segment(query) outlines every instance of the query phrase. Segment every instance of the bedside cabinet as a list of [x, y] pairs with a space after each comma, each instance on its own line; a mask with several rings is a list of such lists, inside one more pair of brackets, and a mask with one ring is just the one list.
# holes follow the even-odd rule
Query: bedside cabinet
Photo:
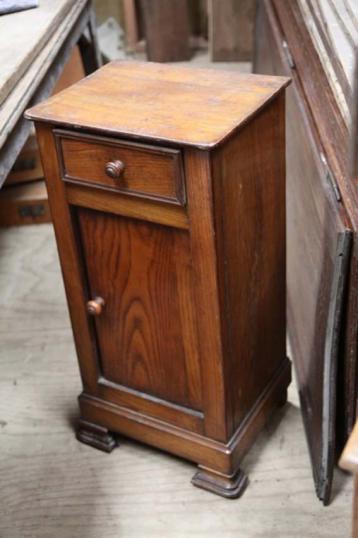
[[116, 444], [113, 433], [120, 433], [198, 463], [199, 467], [192, 484], [227, 497], [238, 497], [248, 481], [239, 466], [242, 458], [276, 406], [285, 404], [291, 369], [285, 354], [285, 162], [284, 89], [289, 80], [284, 78], [190, 69], [147, 63], [113, 62], [71, 87], [29, 110], [26, 116], [35, 121], [83, 385], [79, 401], [81, 415], [77, 439], [109, 453]]

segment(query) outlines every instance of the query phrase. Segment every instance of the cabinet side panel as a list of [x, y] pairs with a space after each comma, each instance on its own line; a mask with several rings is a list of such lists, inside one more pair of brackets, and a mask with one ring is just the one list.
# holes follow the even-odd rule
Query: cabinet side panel
[[214, 153], [212, 161], [215, 221], [220, 295], [222, 315], [222, 326], [225, 361], [226, 392], [228, 431], [233, 433], [247, 414], [272, 377], [284, 358], [286, 350], [285, 337], [286, 322], [285, 317], [285, 151], [284, 96], [283, 93], [258, 114], [254, 120]]

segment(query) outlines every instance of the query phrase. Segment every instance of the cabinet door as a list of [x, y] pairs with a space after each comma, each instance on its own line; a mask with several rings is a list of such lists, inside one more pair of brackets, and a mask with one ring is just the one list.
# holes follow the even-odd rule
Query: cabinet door
[[87, 277], [89, 298], [102, 297], [105, 303], [102, 313], [94, 318], [102, 384], [107, 384], [115, 398], [121, 394], [121, 403], [126, 404], [125, 395], [132, 395], [157, 404], [158, 416], [162, 419], [161, 410], [171, 405], [176, 409], [200, 411], [202, 407], [196, 324], [192, 292], [192, 271], [188, 231], [78, 207], [76, 211], [79, 228], [81, 248]]
[[336, 199], [320, 154], [321, 150], [306, 100], [300, 86], [298, 75], [289, 67], [283, 39], [287, 39], [282, 34], [270, 2], [266, 1], [259, 5], [255, 71], [261, 73], [293, 76], [293, 82], [287, 93], [286, 125], [287, 133], [287, 297], [288, 327], [303, 416], [310, 453], [317, 495], [326, 505], [329, 501], [335, 457], [337, 392], [338, 380], [337, 369], [342, 340], [342, 317], [344, 305], [344, 290], [347, 275], [351, 235], [345, 226], [345, 216]]

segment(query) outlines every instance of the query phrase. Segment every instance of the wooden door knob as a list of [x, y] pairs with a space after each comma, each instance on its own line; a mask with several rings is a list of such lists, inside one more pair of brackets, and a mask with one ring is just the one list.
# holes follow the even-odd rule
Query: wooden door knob
[[121, 175], [125, 167], [124, 163], [122, 161], [118, 160], [108, 162], [105, 166], [105, 174], [113, 179], [118, 179]]
[[95, 297], [94, 299], [87, 302], [87, 312], [91, 315], [95, 316], [99, 316], [102, 312], [105, 303], [102, 297]]

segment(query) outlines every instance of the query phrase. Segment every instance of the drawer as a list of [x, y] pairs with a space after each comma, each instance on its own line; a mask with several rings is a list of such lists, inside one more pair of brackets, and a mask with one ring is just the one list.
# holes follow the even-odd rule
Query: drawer
[[185, 202], [185, 187], [181, 153], [180, 150], [128, 142], [109, 138], [86, 135], [55, 130], [62, 179], [67, 182], [81, 184], [107, 190], [115, 191], [132, 196], [150, 199], [183, 206]]

